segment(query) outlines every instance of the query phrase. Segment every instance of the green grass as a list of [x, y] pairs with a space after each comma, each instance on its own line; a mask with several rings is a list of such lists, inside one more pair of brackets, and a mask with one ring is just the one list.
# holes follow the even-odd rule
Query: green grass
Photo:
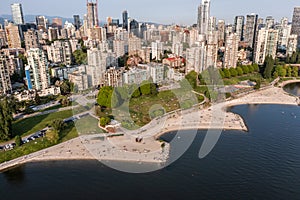
[[43, 110], [38, 111], [38, 112], [42, 112], [52, 110], [58, 109], [64, 107], [61, 105], [62, 104], [51, 107], [47, 108]]
[[22, 136], [26, 136], [30, 134], [34, 133], [46, 127], [52, 120], [57, 119], [64, 119], [73, 116], [73, 111], [71, 110], [67, 110], [65, 111], [57, 112], [39, 116], [35, 116], [30, 118], [22, 119], [14, 122], [12, 127], [13, 133], [14, 136], [18, 135]]
[[150, 118], [149, 112], [154, 111], [162, 107], [164, 108], [165, 112], [166, 113], [179, 109], [183, 108], [187, 108], [191, 106], [192, 106], [193, 102], [198, 102], [198, 98], [194, 99], [192, 98], [195, 97], [195, 94], [181, 90], [175, 90], [174, 92], [172, 91], [164, 91], [160, 92], [157, 96], [142, 96], [138, 98], [132, 98], [130, 102], [129, 109], [131, 116], [132, 119], [135, 124], [139, 126], [143, 126], [150, 122], [151, 120], [151, 116]]
[[[38, 138], [38, 139], [22, 145], [22, 146], [14, 148], [13, 150], [0, 152], [0, 163], [7, 161], [12, 160], [19, 157], [33, 153], [52, 146], [56, 144], [52, 143], [45, 138]], [[65, 128], [60, 134], [60, 138], [59, 143], [67, 141], [74, 138], [78, 137], [77, 129], [76, 128], [74, 124], [75, 123], [69, 123]]]
[[99, 120], [96, 119], [90, 116], [85, 116], [87, 117], [82, 118], [75, 123], [76, 127], [76, 128], [80, 134], [95, 134], [104, 133], [104, 131], [98, 127]]

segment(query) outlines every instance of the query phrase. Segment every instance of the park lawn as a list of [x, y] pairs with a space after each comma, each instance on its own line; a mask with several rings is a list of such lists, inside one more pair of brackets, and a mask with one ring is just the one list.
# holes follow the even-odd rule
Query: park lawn
[[99, 125], [99, 120], [95, 119], [96, 118], [89, 116], [85, 116], [87, 117], [82, 118], [79, 120], [75, 122], [75, 127], [79, 134], [83, 135], [88, 134], [100, 134], [105, 132], [100, 128], [99, 129], [98, 123]]
[[[56, 145], [45, 138], [39, 138], [35, 140], [25, 144], [19, 147], [15, 147], [13, 150], [0, 152], [0, 163], [18, 158], [41, 150]], [[60, 136], [60, 138], [58, 143], [61, 143], [72, 139], [78, 137], [77, 129], [76, 128], [73, 122], [66, 125], [66, 127], [61, 131]]]
[[18, 135], [22, 136], [26, 136], [34, 133], [45, 128], [52, 120], [57, 119], [63, 119], [68, 118], [73, 116], [73, 111], [71, 110], [67, 110], [65, 111], [57, 112], [39, 116], [35, 116], [30, 118], [22, 119], [14, 122], [12, 127], [13, 133], [14, 136]]
[[184, 109], [189, 107], [192, 106], [193, 102], [198, 102], [198, 99], [193, 99], [194, 96], [195, 98], [195, 94], [185, 91], [178, 89], [179, 90], [169, 91], [163, 91], [158, 94], [159, 95], [153, 96], [142, 96], [138, 98], [132, 98], [130, 102], [129, 109], [131, 116], [135, 124], [139, 126], [143, 126], [147, 124], [151, 121], [151, 116], [150, 118], [149, 112], [152, 109], [156, 109], [160, 107], [163, 107], [166, 113], [183, 108]]
[[53, 146], [53, 143], [49, 142], [47, 139], [43, 138], [38, 138], [40, 139], [37, 139], [28, 143], [21, 145], [23, 146], [17, 147], [16, 147], [12, 150], [8, 151], [4, 151], [0, 152], [0, 163], [18, 158], [19, 157], [33, 153], [46, 148]]
[[229, 79], [223, 79], [224, 85], [233, 85], [237, 84], [242, 81], [253, 79], [263, 79], [263, 78], [260, 73], [252, 73], [254, 74], [249, 74], [241, 76], [233, 77]]

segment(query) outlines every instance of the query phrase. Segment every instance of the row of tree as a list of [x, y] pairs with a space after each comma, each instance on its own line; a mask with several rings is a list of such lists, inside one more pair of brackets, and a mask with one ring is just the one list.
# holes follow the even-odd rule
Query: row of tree
[[298, 52], [292, 52], [294, 53], [290, 56], [287, 56], [286, 61], [287, 64], [300, 64], [300, 51], [296, 51]]
[[7, 98], [3, 98], [5, 99], [0, 99], [0, 141], [6, 141], [10, 139], [12, 139], [13, 135], [12, 131], [13, 113], [14, 108], [12, 106], [10, 103], [10, 100]]
[[268, 79], [272, 78], [283, 77], [298, 77], [299, 75], [299, 68], [295, 66], [286, 65], [288, 66], [280, 65], [276, 65], [276, 62], [271, 56], [267, 56], [263, 67], [264, 68], [263, 73], [264, 78]]
[[230, 78], [238, 76], [240, 76], [255, 72], [259, 72], [259, 66], [256, 64], [252, 64], [254, 65], [249, 65], [239, 66], [236, 68], [229, 68], [231, 69], [224, 68], [220, 69], [219, 72], [222, 78]]
[[97, 99], [97, 103], [102, 107], [110, 108], [117, 107], [121, 105], [126, 101], [131, 98], [137, 98], [141, 96], [157, 95], [157, 93], [158, 93], [156, 84], [155, 84], [150, 81], [144, 81], [138, 86], [137, 84], [127, 85], [120, 87], [112, 88], [114, 87], [108, 86], [102, 87], [99, 91]]

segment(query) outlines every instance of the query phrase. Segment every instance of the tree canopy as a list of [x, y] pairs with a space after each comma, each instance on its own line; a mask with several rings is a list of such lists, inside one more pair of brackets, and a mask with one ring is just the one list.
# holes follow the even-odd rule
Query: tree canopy
[[13, 110], [11, 104], [10, 106], [7, 98], [0, 100], [0, 140], [2, 141], [6, 141], [12, 138], [13, 137], [12, 130], [13, 114]]

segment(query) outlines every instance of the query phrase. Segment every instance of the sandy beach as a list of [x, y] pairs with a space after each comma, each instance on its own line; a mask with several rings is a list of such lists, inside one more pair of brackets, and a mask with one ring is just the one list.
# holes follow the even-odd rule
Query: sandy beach
[[[274, 87], [270, 87], [246, 95], [237, 99], [213, 105], [208, 108], [200, 110], [196, 108], [170, 114], [152, 121], [152, 122], [139, 130], [131, 131], [120, 131], [125, 136], [113, 137], [110, 138], [103, 134], [95, 135], [88, 135], [82, 136], [38, 152], [18, 158], [14, 160], [0, 164], [0, 172], [11, 167], [29, 162], [33, 162], [55, 160], [80, 160], [89, 159], [127, 161], [140, 162], [161, 163], [167, 161], [170, 148], [169, 144], [165, 144], [165, 148], [162, 148], [162, 142], [155, 140], [160, 136], [168, 132], [179, 130], [214, 129], [247, 131], [247, 127], [241, 116], [233, 113], [227, 112], [227, 108], [231, 106], [246, 104], [275, 104], [298, 105], [300, 98], [287, 94], [282, 88]], [[134, 140], [137, 138], [143, 138], [143, 141], [139, 143]]]

